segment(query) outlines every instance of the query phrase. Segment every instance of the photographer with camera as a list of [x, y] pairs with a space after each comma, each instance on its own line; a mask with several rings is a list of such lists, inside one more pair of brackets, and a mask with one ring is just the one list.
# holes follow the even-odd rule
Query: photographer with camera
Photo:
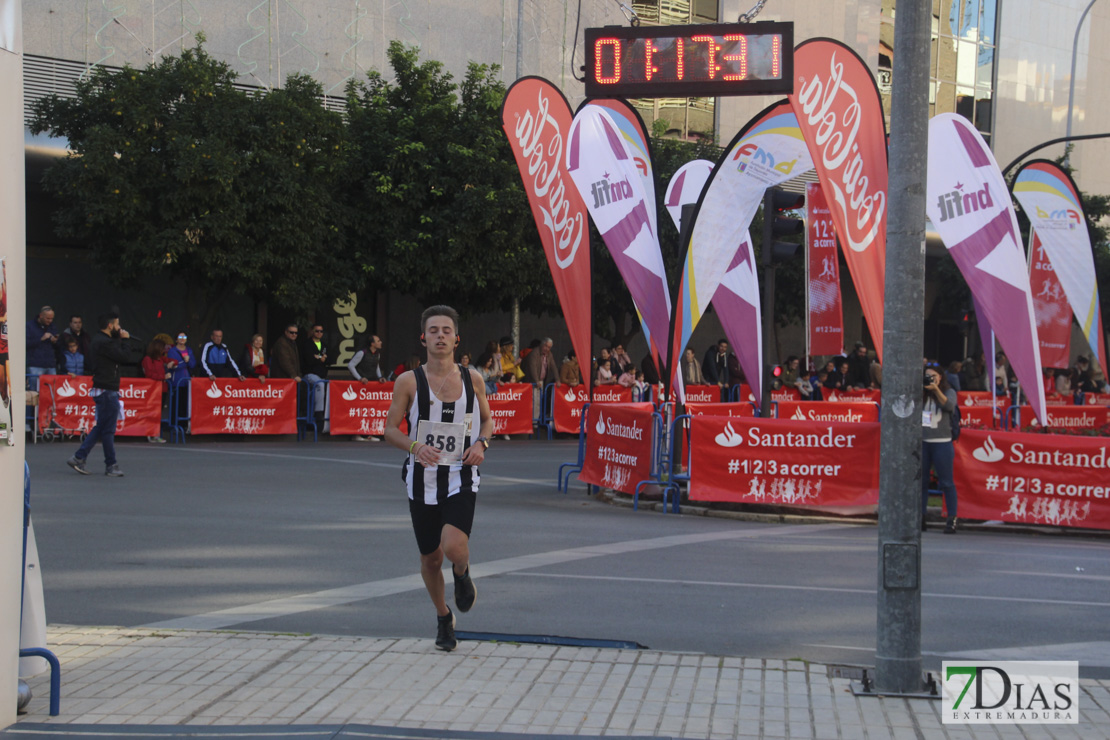
[[956, 392], [949, 385], [936, 365], [930, 365], [925, 368], [923, 381], [922, 440], [922, 532], [927, 530], [925, 519], [929, 492], [930, 470], [935, 469], [940, 489], [944, 496], [944, 505], [947, 517], [944, 534], [956, 533], [957, 495], [953, 476], [954, 452], [952, 418], [956, 410], [957, 399]]

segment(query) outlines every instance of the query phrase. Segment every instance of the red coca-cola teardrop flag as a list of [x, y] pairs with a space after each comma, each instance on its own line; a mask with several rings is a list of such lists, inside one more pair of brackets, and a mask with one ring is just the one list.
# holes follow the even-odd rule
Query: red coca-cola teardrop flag
[[502, 109], [503, 126], [514, 154], [542, 242], [574, 349], [583, 367], [588, 367], [592, 354], [591, 277], [588, 220], [586, 208], [566, 169], [565, 147], [573, 116], [565, 97], [553, 84], [539, 77], [524, 77], [514, 83], [507, 93]]
[[813, 39], [796, 46], [794, 59], [795, 91], [789, 98], [808, 147], [833, 216], [836, 230], [878, 355], [882, 357], [888, 171], [885, 126], [881, 102], [876, 84], [867, 66], [853, 50], [838, 41], [827, 39]]

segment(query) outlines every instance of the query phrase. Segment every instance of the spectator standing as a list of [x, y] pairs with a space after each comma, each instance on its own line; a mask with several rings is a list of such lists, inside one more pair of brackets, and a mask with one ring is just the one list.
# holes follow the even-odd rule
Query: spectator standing
[[175, 386], [187, 385], [196, 366], [196, 355], [187, 345], [188, 335], [183, 331], [177, 333], [174, 344], [167, 351], [167, 357], [175, 363], [171, 380], [171, 384]]
[[[83, 320], [81, 316], [75, 314], [71, 316], [68, 326], [62, 331], [63, 339], [66, 335], [75, 337], [78, 343], [78, 350], [82, 355], [88, 356], [91, 338], [88, 332], [83, 329]], [[64, 351], [64, 346], [60, 342], [58, 346], [59, 351]]]
[[871, 387], [876, 390], [881, 390], [882, 386], [882, 366], [877, 357], [872, 360], [870, 367]]
[[867, 389], [870, 385], [870, 362], [867, 349], [863, 342], [857, 341], [854, 346], [852, 354], [847, 358], [848, 364], [848, 370], [845, 376], [844, 383], [845, 389]]
[[555, 382], [557, 373], [555, 365], [555, 359], [552, 355], [553, 340], [548, 337], [544, 337], [522, 362], [522, 368], [524, 372], [524, 382], [530, 383], [533, 387], [533, 419], [540, 419], [543, 391], [547, 385]]
[[383, 345], [382, 339], [377, 335], [371, 335], [365, 347], [356, 352], [347, 365], [349, 371], [354, 379], [364, 384], [371, 382], [386, 382], [386, 378], [382, 370], [382, 356], [381, 352]]
[[562, 363], [559, 373], [559, 382], [565, 385], [574, 386], [581, 384], [581, 372], [575, 351], [572, 348], [568, 353], [567, 359]]
[[484, 381], [487, 397], [496, 393], [498, 389], [497, 384], [501, 375], [495, 363], [495, 356], [487, 350], [478, 359], [478, 371]]
[[272, 347], [271, 377], [287, 379], [292, 379], [299, 383], [302, 378], [302, 372], [299, 347], [297, 343], [297, 339], [299, 332], [298, 327], [294, 324], [288, 324], [284, 330], [282, 336], [275, 341]]
[[616, 367], [611, 367], [611, 370], [618, 376], [622, 374], [635, 371], [635, 365], [622, 344], [618, 343], [612, 347], [611, 354], [611, 359], [615, 360]]
[[[500, 346], [497, 339], [493, 339], [488, 342], [484, 354], [487, 353], [491, 356], [493, 362], [491, 367], [495, 375], [495, 379], [499, 380], [503, 374], [501, 366], [501, 357]], [[479, 360], [479, 367], [484, 366]]]
[[600, 360], [598, 364], [596, 385], [611, 385], [617, 383], [617, 378], [611, 369], [612, 362], [614, 361], [610, 358]]
[[118, 466], [114, 446], [114, 439], [120, 411], [119, 389], [120, 388], [120, 363], [138, 363], [142, 356], [123, 342], [130, 336], [126, 330], [121, 329], [118, 314], [106, 313], [98, 317], [98, 333], [90, 344], [90, 355], [95, 359], [91, 395], [95, 399], [95, 423], [78, 450], [67, 461], [67, 465], [83, 475], [92, 474], [87, 468], [87, 457], [98, 442], [102, 444], [105, 457], [106, 475], [110, 477], [122, 477], [123, 473]]
[[85, 355], [79, 349], [77, 338], [71, 335], [65, 335], [64, 340], [66, 346], [59, 364], [58, 369], [59, 374], [64, 374], [72, 377], [77, 376], [84, 375]]
[[1098, 392], [1099, 389], [1094, 380], [1093, 375], [1088, 358], [1083, 355], [1079, 355], [1072, 369], [1071, 376], [1071, 385], [1074, 392], [1080, 392], [1085, 393]]
[[508, 336], [503, 336], [500, 341], [500, 348], [502, 376], [502, 382], [507, 382], [509, 383], [518, 382], [523, 379], [524, 375], [520, 362], [515, 353], [515, 347], [512, 338]]
[[730, 385], [728, 362], [729, 346], [727, 340], [721, 338], [717, 344], [708, 348], [702, 362], [702, 373], [707, 383], [717, 385], [722, 391]]
[[[377, 335], [371, 335], [365, 347], [356, 352], [347, 365], [348, 370], [353, 378], [364, 385], [374, 382], [387, 382], [381, 370], [381, 351], [383, 344], [381, 338]], [[380, 437], [369, 435], [371, 436], [354, 435], [351, 440], [359, 442], [371, 441], [380, 442]]]
[[54, 322], [55, 313], [51, 306], [43, 306], [37, 316], [27, 322], [26, 333], [26, 370], [28, 378], [28, 390], [38, 391], [39, 376], [56, 373], [57, 361], [55, 347], [59, 338], [59, 331]]
[[254, 334], [245, 348], [242, 360], [242, 366], [250, 377], [258, 378], [263, 380], [270, 375], [270, 369], [266, 361], [264, 347], [264, 339], [261, 334]]
[[[160, 381], [163, 389], [162, 398], [163, 410], [167, 407], [169, 399], [169, 382], [173, 375], [172, 370], [176, 363], [168, 358], [166, 345], [164, 339], [156, 338], [149, 343], [145, 356], [141, 359], [141, 366], [145, 377], [152, 380]], [[149, 443], [166, 443], [165, 439], [159, 435], [146, 437]]]
[[825, 388], [832, 390], [841, 390], [845, 389], [845, 374], [848, 366], [846, 358], [839, 361], [831, 361], [828, 363], [834, 367], [831, 371], [827, 371], [827, 375], [823, 384]]
[[958, 360], [954, 360], [949, 365], [944, 375], [945, 379], [950, 387], [958, 393], [962, 390], [960, 375], [963, 363]]
[[322, 424], [324, 420], [327, 368], [327, 349], [323, 334], [323, 326], [315, 323], [311, 328], [310, 336], [303, 340], [300, 348], [304, 382], [311, 384], [314, 388], [315, 404], [314, 410], [317, 423]]
[[697, 359], [694, 350], [688, 347], [684, 352], [681, 367], [683, 382], [685, 386], [702, 385], [707, 383], [702, 373], [701, 365]]
[[223, 333], [221, 329], [216, 329], [211, 332], [210, 341], [205, 344], [201, 352], [201, 363], [204, 373], [209, 379], [238, 377], [242, 381], [245, 377], [233, 359], [230, 351], [223, 341]]
[[924, 370], [924, 381], [922, 423], [922, 531], [926, 530], [925, 516], [929, 492], [930, 470], [935, 470], [940, 488], [943, 494], [947, 520], [944, 533], [951, 534], [956, 533], [957, 497], [953, 474], [954, 449], [951, 431], [951, 417], [956, 407], [957, 399], [955, 390], [950, 388], [936, 367], [930, 366]]

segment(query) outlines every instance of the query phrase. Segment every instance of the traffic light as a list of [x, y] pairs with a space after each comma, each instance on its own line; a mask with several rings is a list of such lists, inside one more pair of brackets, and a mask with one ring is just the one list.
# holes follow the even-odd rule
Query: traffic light
[[763, 264], [776, 264], [792, 259], [800, 253], [800, 243], [777, 241], [777, 237], [792, 236], [804, 233], [804, 223], [802, 219], [784, 215], [804, 207], [806, 196], [802, 193], [793, 193], [774, 188], [765, 191], [764, 206], [764, 243]]
[[773, 365], [771, 371], [770, 386], [772, 390], [780, 390], [783, 386], [783, 381], [782, 377], [783, 373], [783, 367], [780, 365]]

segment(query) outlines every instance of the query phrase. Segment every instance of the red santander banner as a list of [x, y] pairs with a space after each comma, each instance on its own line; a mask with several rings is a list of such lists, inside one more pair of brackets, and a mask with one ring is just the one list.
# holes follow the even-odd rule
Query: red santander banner
[[579, 479], [584, 482], [634, 495], [637, 484], [650, 478], [654, 442], [652, 415], [655, 407], [650, 403], [616, 403], [591, 404], [587, 414], [585, 458]]
[[693, 500], [802, 506], [870, 506], [878, 503], [880, 425], [876, 423], [804, 422], [776, 419], [751, 419], [699, 416], [691, 419], [691, 461], [689, 497]]
[[[1110, 408], [1097, 406], [1076, 406], [1053, 406], [1046, 408], [1046, 420], [1045, 428], [1069, 432], [1095, 431], [1104, 429], [1110, 422]], [[1021, 405], [1017, 412], [1019, 429], [1024, 429], [1028, 428], [1035, 429], [1041, 428], [1034, 415], [1031, 407]]]
[[684, 388], [685, 400], [687, 405], [692, 403], [696, 404], [717, 403], [721, 401], [721, 387], [714, 385], [691, 385]]
[[514, 384], [500, 384], [498, 392], [487, 397], [494, 424], [493, 433], [499, 435], [532, 434], [533, 386], [529, 384]]
[[[775, 402], [792, 401], [801, 401], [801, 392], [796, 387], [784, 387], [771, 390], [770, 395], [771, 401]], [[746, 401], [756, 404], [760, 404], [760, 399], [756, 398], [750, 386], [746, 384], [741, 384], [739, 392], [739, 400]]]
[[957, 393], [957, 402], [961, 409], [961, 415], [966, 409], [976, 407], [991, 407], [992, 405], [1005, 415], [1010, 405], [1010, 399], [1008, 395], [995, 395], [988, 391], [962, 391]]
[[881, 403], [881, 391], [870, 389], [842, 390], [829, 389], [822, 389], [823, 401], [853, 403], [866, 402]]
[[296, 434], [297, 397], [296, 382], [290, 379], [247, 380], [229, 379], [212, 380], [195, 378], [191, 382], [191, 434]]
[[1110, 394], [1090, 393], [1085, 393], [1083, 396], [1083, 405], [1097, 405], [1110, 406]]
[[871, 402], [845, 402], [830, 404], [820, 401], [809, 402], [801, 401], [797, 402], [777, 402], [777, 418], [798, 421], [834, 421], [855, 423], [860, 422], [879, 422], [879, 407], [877, 403]]
[[[556, 432], [579, 434], [582, 410], [589, 401], [588, 389], [585, 385], [570, 386], [558, 384], [553, 388], [553, 418]], [[595, 386], [593, 403], [631, 403], [631, 389], [616, 385]]]
[[795, 91], [789, 98], [808, 147], [823, 190], [826, 194], [838, 236], [880, 361], [882, 354], [888, 171], [885, 124], [879, 92], [867, 64], [845, 44], [829, 39], [813, 39], [796, 46], [794, 59]]
[[1035, 230], [1031, 230], [1030, 281], [1042, 368], [1067, 368], [1069, 363], [1071, 327], [1073, 311], [1057, 275]]
[[[71, 376], [43, 375], [40, 379], [40, 396], [38, 420], [40, 434], [53, 423], [65, 431], [85, 432], [91, 429], [95, 422], [95, 399], [89, 396], [92, 386], [92, 378], [88, 376]], [[117, 436], [155, 436], [160, 435], [162, 391], [162, 382], [145, 378], [120, 378], [120, 398], [124, 407], [124, 414], [117, 423]]]
[[686, 403], [686, 412], [692, 416], [699, 416], [703, 415], [733, 417], [755, 417], [755, 408], [751, 402], [742, 401], [740, 402], [714, 403]]
[[364, 384], [359, 381], [349, 380], [330, 380], [329, 385], [329, 403], [330, 435], [382, 436], [385, 431], [385, 420], [392, 402], [394, 382], [369, 382]]
[[523, 77], [515, 82], [507, 92], [501, 111], [503, 126], [517, 162], [576, 354], [580, 358], [590, 358], [592, 354], [591, 274], [588, 217], [585, 205], [566, 168], [565, 148], [573, 117], [570, 107], [560, 90], [548, 81], [538, 77]]
[[806, 187], [806, 193], [807, 297], [808, 355], [841, 355], [844, 347], [842, 307], [836, 234], [830, 209], [819, 184], [810, 182]]
[[955, 444], [955, 481], [959, 496], [959, 514], [965, 518], [1072, 527], [1110, 529], [1110, 442], [1107, 438], [966, 430]]

